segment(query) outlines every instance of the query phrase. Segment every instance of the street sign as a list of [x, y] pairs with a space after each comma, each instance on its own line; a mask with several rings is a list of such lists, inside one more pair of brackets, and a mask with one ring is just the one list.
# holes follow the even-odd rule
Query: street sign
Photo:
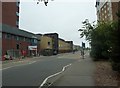
[[37, 46], [28, 46], [28, 49], [31, 50], [37, 50]]

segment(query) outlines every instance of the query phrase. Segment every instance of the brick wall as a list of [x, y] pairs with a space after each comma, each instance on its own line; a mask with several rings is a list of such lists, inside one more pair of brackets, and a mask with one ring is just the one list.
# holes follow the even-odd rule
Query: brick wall
[[112, 10], [113, 20], [118, 20], [118, 18], [116, 14], [118, 11], [118, 7], [119, 3], [117, 2], [112, 2]]
[[17, 27], [16, 24], [17, 17], [16, 12], [17, 12], [19, 8], [16, 6], [16, 2], [2, 2], [2, 23], [13, 26], [13, 27]]
[[11, 49], [17, 50], [17, 44], [19, 44], [19, 50], [18, 48], [19, 51], [24, 50], [26, 50], [28, 54], [28, 46], [31, 44], [29, 42], [23, 41], [18, 40], [20, 41], [18, 41], [13, 38], [13, 37], [10, 39], [6, 39], [5, 36], [6, 33], [2, 33], [2, 38], [3, 36], [2, 43], [2, 55], [5, 55], [7, 50], [13, 50]]

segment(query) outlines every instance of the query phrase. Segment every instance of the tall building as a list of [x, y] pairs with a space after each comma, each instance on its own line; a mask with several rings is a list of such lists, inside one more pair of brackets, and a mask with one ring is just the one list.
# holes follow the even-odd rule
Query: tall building
[[[0, 14], [2, 15], [2, 20], [0, 21], [0, 23], [5, 24], [12, 26], [12, 27], [16, 27], [19, 28], [19, 4], [20, 4], [20, 2], [3, 2], [4, 1], [0, 2], [0, 8], [2, 8], [2, 10]], [[1, 22], [2, 21], [2, 22]]]
[[113, 21], [118, 20], [118, 18], [116, 14], [118, 11], [120, 7], [120, 0], [96, 0], [96, 4], [97, 14], [97, 19], [100, 21], [110, 21], [115, 20]]

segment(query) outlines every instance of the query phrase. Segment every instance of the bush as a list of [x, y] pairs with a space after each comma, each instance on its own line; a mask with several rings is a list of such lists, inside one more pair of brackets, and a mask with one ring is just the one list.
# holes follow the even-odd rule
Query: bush
[[115, 72], [116, 71], [120, 72], [120, 63], [118, 63], [112, 62], [112, 68]]

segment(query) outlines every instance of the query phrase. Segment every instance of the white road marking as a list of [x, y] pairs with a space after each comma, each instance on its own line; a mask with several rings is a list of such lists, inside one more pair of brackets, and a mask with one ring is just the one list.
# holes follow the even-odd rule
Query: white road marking
[[73, 64], [69, 64], [65, 66], [64, 66], [62, 70], [62, 71], [59, 72], [49, 76], [44, 80], [40, 86], [40, 87], [44, 86], [44, 85], [47, 81], [48, 79], [60, 74], [65, 71], [65, 68]]
[[61, 56], [59, 57], [57, 58], [64, 58]]
[[37, 61], [33, 61], [33, 62], [27, 64], [32, 64], [36, 62]]
[[26, 64], [17, 65], [4, 68], [0, 69], [1, 70], [5, 70], [11, 68], [18, 66], [21, 66], [31, 64], [35, 63], [37, 61], [32, 61], [34, 62], [30, 62]]
[[[45, 82], [46, 84], [48, 79], [60, 74], [66, 70], [64, 69], [71, 65], [73, 64], [69, 64], [65, 66], [64, 66], [62, 70], [62, 71], [59, 72], [49, 76], [44, 80], [40, 86], [40, 88], [43, 86], [44, 86]], [[82, 59], [78, 60], [78, 62], [82, 61], [80, 60]]]

